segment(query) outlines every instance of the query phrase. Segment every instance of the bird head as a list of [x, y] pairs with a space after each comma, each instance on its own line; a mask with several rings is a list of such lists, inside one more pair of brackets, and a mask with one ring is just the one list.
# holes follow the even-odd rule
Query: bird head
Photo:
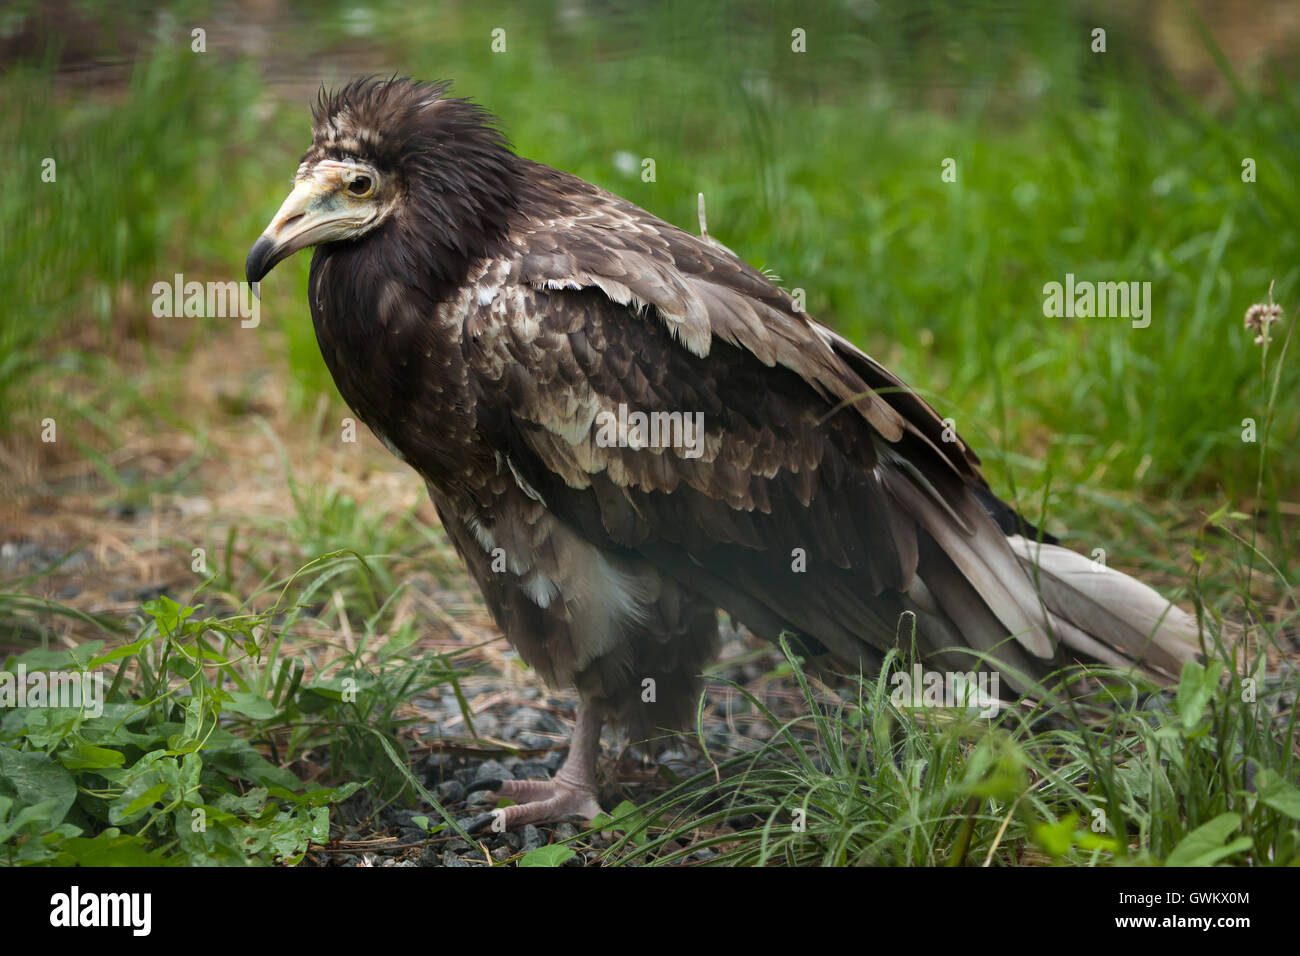
[[313, 143], [302, 158], [294, 180], [294, 187], [248, 255], [245, 272], [250, 283], [259, 281], [278, 263], [304, 247], [363, 241], [384, 232], [384, 226], [397, 226], [423, 240], [409, 245], [432, 256], [450, 253], [463, 258], [480, 253], [484, 241], [503, 232], [512, 203], [516, 159], [489, 112], [466, 100], [448, 96], [449, 83], [418, 83], [405, 78], [361, 78], [330, 94], [323, 90], [313, 110]]

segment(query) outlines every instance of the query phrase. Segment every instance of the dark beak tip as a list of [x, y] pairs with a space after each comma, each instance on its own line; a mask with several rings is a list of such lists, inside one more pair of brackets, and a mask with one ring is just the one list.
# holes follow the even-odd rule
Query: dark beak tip
[[266, 275], [275, 264], [272, 258], [275, 247], [274, 241], [266, 235], [261, 235], [252, 247], [246, 260], [245, 269], [246, 278], [249, 283], [257, 283]]

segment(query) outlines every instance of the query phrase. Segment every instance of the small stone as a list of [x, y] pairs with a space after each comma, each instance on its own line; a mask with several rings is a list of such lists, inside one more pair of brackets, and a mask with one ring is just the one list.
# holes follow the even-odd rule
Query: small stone
[[548, 776], [547, 769], [544, 763], [537, 761], [530, 760], [528, 761], [522, 761], [514, 767], [515, 779], [544, 779]]
[[562, 723], [553, 713], [542, 711], [538, 713], [533, 725], [534, 730], [541, 733], [561, 733], [565, 729]]
[[562, 822], [555, 827], [555, 836], [557, 841], [563, 841], [576, 837], [579, 831], [573, 824], [566, 822]]
[[524, 826], [522, 833], [522, 848], [525, 852], [546, 845], [541, 833], [535, 825], [528, 824]]
[[519, 707], [510, 715], [507, 724], [508, 727], [518, 730], [528, 729], [532, 727], [539, 716], [540, 712], [528, 707]]
[[436, 787], [435, 793], [440, 803], [444, 805], [451, 804], [459, 804], [465, 801], [466, 793], [465, 785], [459, 780], [451, 779], [443, 782]]
[[446, 768], [447, 756], [444, 754], [435, 752], [429, 754], [425, 759], [421, 768], [423, 773], [433, 775], [434, 779], [440, 779], [443, 772]]
[[480, 764], [472, 781], [477, 782], [482, 780], [495, 779], [508, 780], [513, 779], [513, 774], [507, 766], [495, 760], [488, 760]]
[[498, 862], [502, 862], [510, 858], [513, 854], [512, 850], [506, 846], [498, 846], [491, 851], [492, 859]]
[[659, 754], [656, 759], [658, 764], [670, 772], [679, 776], [688, 776], [695, 772], [695, 763], [693, 757], [683, 750], [671, 749]]
[[428, 814], [417, 810], [406, 810], [403, 809], [394, 811], [391, 815], [391, 819], [394, 825], [406, 828], [419, 828], [413, 819], [417, 816], [428, 816]]

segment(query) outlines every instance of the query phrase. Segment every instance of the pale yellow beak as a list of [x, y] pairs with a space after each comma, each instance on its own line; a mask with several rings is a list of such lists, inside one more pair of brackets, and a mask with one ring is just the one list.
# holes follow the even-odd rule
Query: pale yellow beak
[[249, 282], [258, 282], [279, 262], [301, 249], [325, 242], [353, 237], [363, 232], [377, 212], [372, 204], [354, 199], [346, 194], [342, 187], [355, 168], [348, 164], [323, 160], [300, 178], [265, 230], [251, 249], [246, 262], [246, 276]]

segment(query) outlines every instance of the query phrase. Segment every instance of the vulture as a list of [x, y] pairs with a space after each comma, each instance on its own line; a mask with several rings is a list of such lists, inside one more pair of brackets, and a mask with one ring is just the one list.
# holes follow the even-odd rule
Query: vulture
[[603, 723], [612, 720], [638, 739], [689, 720], [707, 663], [719, 648], [719, 609], [762, 638], [794, 634], [811, 655], [870, 672], [903, 634], [930, 668], [999, 674], [1004, 696], [1033, 696], [1064, 663], [1102, 663], [1168, 682], [1197, 651], [1195, 620], [1148, 586], [1058, 545], [992, 492], [974, 453], [928, 403], [855, 345], [806, 314], [789, 294], [716, 241], [684, 231], [600, 187], [515, 154], [491, 113], [441, 84], [365, 76], [317, 99], [312, 137], [289, 194], [247, 256], [246, 279], [255, 284], [286, 256], [313, 245], [308, 294], [318, 344], [342, 398], [388, 449], [422, 477], [443, 525], [509, 643], [552, 687], [576, 687], [579, 702], [570, 752], [552, 780], [490, 781], [485, 788], [508, 800], [506, 826], [598, 814], [595, 762]]

